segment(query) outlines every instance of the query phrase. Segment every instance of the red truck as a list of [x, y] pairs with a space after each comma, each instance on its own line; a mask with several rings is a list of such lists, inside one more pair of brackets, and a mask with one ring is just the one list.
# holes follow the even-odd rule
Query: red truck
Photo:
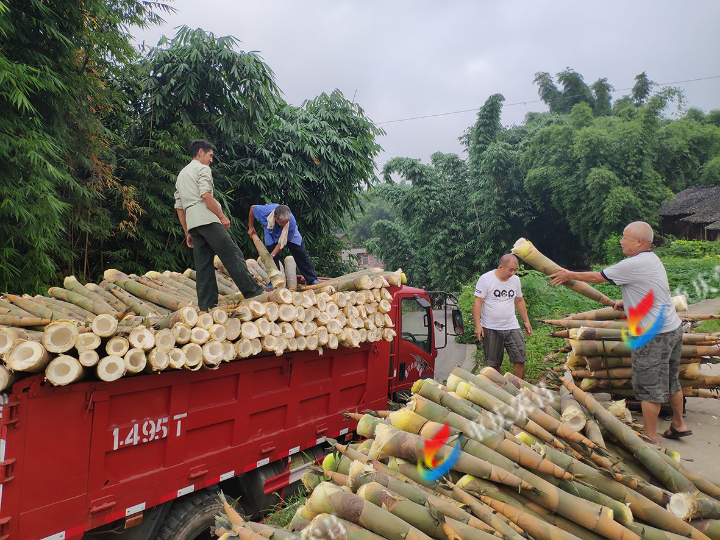
[[[387, 401], [408, 390], [416, 380], [433, 376], [437, 347], [433, 319], [433, 304], [438, 305], [436, 293], [404, 286], [390, 288], [393, 298], [391, 314], [398, 336], [391, 342], [364, 343], [361, 347], [257, 357], [224, 364], [218, 370], [201, 372], [180, 371], [129, 377], [115, 382], [87, 381], [64, 387], [52, 387], [41, 374], [22, 379], [0, 398], [0, 540], [121, 539], [209, 540], [214, 515], [218, 513], [217, 490], [239, 499], [245, 513], [256, 515], [293, 489], [309, 463], [323, 455], [324, 437], [350, 438], [356, 423], [344, 420], [343, 411], [387, 408]], [[461, 333], [460, 311], [452, 310], [453, 326]]]

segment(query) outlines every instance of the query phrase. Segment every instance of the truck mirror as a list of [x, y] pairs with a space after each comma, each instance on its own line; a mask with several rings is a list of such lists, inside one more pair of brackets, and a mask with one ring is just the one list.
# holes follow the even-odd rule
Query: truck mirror
[[431, 306], [430, 302], [429, 302], [425, 299], [420, 297], [416, 294], [415, 293], [414, 298], [415, 300], [420, 307], [424, 309], [430, 308]]
[[455, 334], [459, 335], [463, 335], [464, 333], [462, 314], [459, 309], [453, 309], [451, 315], [454, 330]]

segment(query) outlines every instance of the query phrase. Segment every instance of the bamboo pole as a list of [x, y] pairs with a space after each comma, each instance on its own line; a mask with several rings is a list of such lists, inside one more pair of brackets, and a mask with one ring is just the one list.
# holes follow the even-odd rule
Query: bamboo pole
[[[523, 238], [519, 238], [515, 243], [511, 252], [533, 267], [548, 276], [559, 271], [561, 267], [541, 253], [531, 242]], [[589, 298], [607, 306], [614, 306], [614, 301], [584, 282], [569, 280], [562, 284], [572, 290]]]

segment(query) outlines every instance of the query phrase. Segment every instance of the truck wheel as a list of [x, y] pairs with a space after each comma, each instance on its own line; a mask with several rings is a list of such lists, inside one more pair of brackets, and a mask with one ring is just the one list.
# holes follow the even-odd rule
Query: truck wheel
[[210, 490], [204, 490], [182, 498], [174, 502], [159, 531], [156, 540], [211, 540], [217, 537], [211, 534], [211, 529], [214, 525], [214, 517], [224, 509], [217, 499], [218, 495], [216, 491]]

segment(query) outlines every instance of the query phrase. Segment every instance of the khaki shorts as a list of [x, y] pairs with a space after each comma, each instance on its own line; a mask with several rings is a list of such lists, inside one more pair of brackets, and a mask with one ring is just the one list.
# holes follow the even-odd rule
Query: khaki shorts
[[499, 367], [502, 362], [504, 349], [507, 349], [510, 362], [515, 363], [522, 363], [527, 361], [525, 345], [521, 329], [501, 330], [488, 329], [483, 327], [484, 334], [483, 345], [485, 364], [491, 367]]
[[682, 325], [675, 330], [659, 334], [644, 346], [631, 352], [632, 362], [632, 380], [634, 393], [637, 400], [655, 403], [666, 403], [670, 396], [682, 390], [678, 379], [679, 373], [679, 365], [682, 348]]

